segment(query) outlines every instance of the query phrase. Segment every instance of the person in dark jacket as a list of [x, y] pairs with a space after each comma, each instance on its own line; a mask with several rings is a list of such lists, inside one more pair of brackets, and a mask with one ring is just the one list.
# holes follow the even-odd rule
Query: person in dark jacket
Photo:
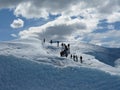
[[70, 44], [68, 44], [67, 49], [68, 47], [67, 53], [70, 54]]
[[76, 61], [76, 57], [77, 56], [73, 55], [73, 61]]
[[43, 40], [44, 44], [45, 42], [45, 37]]
[[59, 47], [59, 41], [57, 41], [57, 47]]
[[68, 48], [66, 44], [64, 44], [65, 50], [68, 50]]
[[76, 54], [75, 58], [76, 56], [76, 62], [78, 62], [78, 56]]
[[51, 39], [50, 42], [52, 46], [53, 41]]
[[70, 57], [72, 60], [73, 55], [71, 53]]
[[80, 62], [83, 63], [82, 56], [80, 56]]

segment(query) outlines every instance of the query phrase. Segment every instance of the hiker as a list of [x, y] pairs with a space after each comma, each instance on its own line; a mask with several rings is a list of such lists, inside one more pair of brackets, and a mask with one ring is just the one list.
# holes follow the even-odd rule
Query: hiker
[[51, 39], [50, 42], [52, 46], [53, 41]]
[[64, 45], [66, 52], [68, 49], [67, 45], [65, 43]]
[[57, 41], [57, 47], [59, 47], [59, 41]]
[[75, 59], [76, 57], [76, 62], [78, 62], [78, 56], [76, 54]]
[[63, 43], [61, 45], [61, 49], [60, 56], [62, 57], [64, 54], [65, 47]]
[[45, 43], [45, 37], [43, 40], [43, 43]]
[[70, 57], [72, 60], [73, 55], [72, 57], [72, 53]]
[[67, 50], [68, 48], [67, 53], [70, 54], [70, 44], [68, 44], [67, 48]]
[[82, 56], [80, 56], [80, 62], [83, 63]]
[[76, 61], [76, 57], [77, 56], [73, 55], [73, 61]]
[[64, 51], [65, 49], [65, 47], [63, 43], [61, 45], [61, 51]]
[[65, 49], [64, 50], [64, 55], [67, 57], [68, 56], [67, 51], [68, 49], [65, 43], [64, 45]]
[[67, 58], [68, 55], [68, 48], [66, 44], [64, 44], [65, 48], [64, 53]]

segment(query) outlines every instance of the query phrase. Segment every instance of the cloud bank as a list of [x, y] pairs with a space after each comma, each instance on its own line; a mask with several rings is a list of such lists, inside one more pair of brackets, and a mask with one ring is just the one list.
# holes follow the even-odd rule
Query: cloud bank
[[[108, 23], [114, 23], [120, 21], [120, 0], [74, 0], [62, 0], [64, 1], [56, 0], [19, 0], [13, 1], [15, 0], [8, 1], [10, 0], [1, 0], [0, 6], [1, 10], [3, 8], [12, 8], [14, 11], [14, 15], [18, 17], [21, 16], [26, 18], [27, 19], [35, 18], [36, 19], [42, 18], [46, 19], [50, 18], [49, 15], [61, 15], [61, 16], [52, 21], [50, 21], [47, 23], [41, 26], [35, 27], [31, 27], [26, 30], [20, 31], [19, 35], [21, 39], [22, 38], [26, 38], [35, 37], [41, 39], [45, 37], [46, 38], [56, 40], [75, 40], [84, 41], [100, 45], [109, 45], [114, 46], [115, 44], [115, 47], [120, 45], [120, 43], [118, 43], [119, 37], [120, 35], [119, 30], [115, 30], [114, 26], [110, 25], [107, 27], [111, 30], [110, 31], [102, 33], [93, 33], [98, 27], [99, 21], [102, 20], [106, 19]], [[14, 28], [17, 28], [22, 26], [22, 24], [18, 23], [17, 21], [13, 21], [13, 24], [10, 25]], [[114, 33], [118, 35], [115, 36], [110, 33]], [[75, 17], [76, 18], [71, 18], [71, 17]]]

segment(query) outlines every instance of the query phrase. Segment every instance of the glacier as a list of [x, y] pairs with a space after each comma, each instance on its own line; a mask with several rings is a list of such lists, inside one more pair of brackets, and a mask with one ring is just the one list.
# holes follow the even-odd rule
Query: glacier
[[64, 42], [66, 43], [70, 43], [71, 47], [71, 52], [72, 54], [81, 55], [83, 56], [83, 63], [78, 62], [74, 62], [69, 56], [67, 58], [63, 57], [60, 57], [59, 53], [60, 51], [60, 47], [57, 47], [56, 43], [52, 44], [52, 45], [47, 42], [43, 43], [42, 42], [41, 40], [36, 39], [32, 38], [34, 39], [24, 39], [11, 41], [3, 42], [0, 43], [0, 90], [89, 90], [120, 90], [120, 48], [108, 48], [90, 44], [86, 43], [76, 42]]

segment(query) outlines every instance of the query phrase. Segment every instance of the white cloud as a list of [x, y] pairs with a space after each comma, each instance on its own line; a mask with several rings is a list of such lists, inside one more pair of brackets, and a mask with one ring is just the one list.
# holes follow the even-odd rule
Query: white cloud
[[93, 0], [87, 1], [89, 0], [66, 0], [62, 1], [58, 0], [36, 0], [32, 1], [34, 0], [30, 0], [26, 2], [19, 3], [19, 5], [17, 5], [15, 11], [15, 15], [21, 15], [27, 18], [41, 18], [39, 17], [47, 18], [49, 15], [49, 13], [54, 14], [61, 14], [69, 16], [72, 15], [81, 15], [81, 14], [83, 15], [85, 10], [87, 10], [91, 9], [92, 10], [91, 14], [92, 13], [100, 14], [100, 17], [103, 17], [113, 13], [114, 12], [118, 12], [120, 9], [120, 4], [119, 6], [120, 1], [118, 0], [98, 0], [100, 1]]
[[91, 13], [94, 13], [98, 15], [99, 13], [99, 17], [105, 18], [106, 17], [109, 15], [114, 13], [115, 12], [119, 12], [120, 10], [120, 0], [96, 0], [98, 1], [94, 0], [62, 0], [64, 1], [56, 0], [26, 0], [28, 1], [24, 0], [10, 0], [12, 1], [8, 0], [1, 0], [0, 7], [1, 8], [8, 8], [10, 7], [14, 8], [14, 14], [17, 16], [22, 15], [23, 17], [30, 18], [46, 18], [50, 15], [48, 14], [60, 14], [69, 16], [72, 15], [81, 15], [81, 14], [83, 15], [85, 10], [90, 10], [88, 9], [92, 10]]
[[12, 37], [17, 37], [17, 35], [15, 34], [11, 34]]
[[23, 17], [30, 18], [38, 18], [42, 17], [43, 18], [47, 18], [49, 16], [49, 12], [46, 11], [46, 9], [41, 7], [40, 9], [40, 7], [36, 7], [36, 6], [31, 3], [33, 2], [26, 2], [28, 3], [24, 2], [22, 3], [20, 3], [16, 8], [14, 12], [15, 15], [17, 16], [22, 15]]
[[23, 20], [18, 18], [17, 20], [14, 20], [10, 26], [13, 28], [20, 28], [24, 26], [24, 21]]
[[[37, 27], [32, 27], [27, 30], [21, 31], [19, 34], [20, 38], [33, 38], [33, 37], [41, 39], [46, 38], [46, 40], [64, 40], [62, 41], [67, 40], [76, 40], [75, 37], [77, 36], [88, 37], [87, 36], [87, 34], [91, 33], [94, 29], [96, 26], [97, 25], [93, 23], [97, 23], [99, 22], [95, 19], [93, 19], [93, 20], [89, 18], [90, 19], [86, 18], [88, 19], [79, 19], [81, 18], [72, 19], [68, 17], [62, 16], [61, 16], [59, 17], [55, 20], [47, 23], [47, 24]], [[81, 38], [82, 41], [82, 38], [81, 37], [78, 38], [80, 39]]]
[[119, 21], [120, 21], [120, 12], [116, 12], [112, 14], [107, 17], [109, 23], [113, 23]]
[[90, 33], [85, 35], [87, 36], [80, 36], [83, 38], [80, 40], [84, 40], [82, 41], [87, 40], [88, 40], [88, 42], [93, 44], [105, 46], [114, 47], [120, 47], [120, 42], [119, 44], [120, 38], [119, 39], [120, 33], [120, 31], [118, 30], [110, 30], [110, 31], [102, 33]]
[[66, 39], [76, 32], [81, 31], [81, 32], [85, 32], [85, 31], [87, 27], [85, 24], [85, 23], [82, 22], [78, 19], [76, 19], [72, 20], [71, 18], [60, 16], [62, 17], [57, 18], [57, 19], [46, 24], [42, 26], [38, 27], [32, 27], [27, 30], [21, 31], [19, 34], [21, 38], [31, 37], [32, 36], [39, 38], [43, 38], [45, 37], [50, 40], [50, 39], [54, 39], [54, 40], [58, 39], [60, 40], [62, 39]]
[[119, 5], [120, 1], [118, 0], [104, 0], [106, 1], [101, 0], [101, 4], [99, 6], [98, 4], [98, 8], [97, 6], [99, 12], [103, 14], [113, 14], [111, 13], [116, 12], [120, 10], [119, 8], [120, 6]]
[[52, 15], [53, 14], [60, 14], [71, 7], [75, 2], [76, 4], [78, 0], [74, 1], [75, 0], [63, 0], [65, 1], [54, 0], [50, 1], [52, 0], [36, 0], [32, 1], [34, 0], [29, 0], [29, 1], [21, 3], [20, 2], [18, 6], [16, 6], [14, 13], [16, 16], [22, 15], [23, 17], [30, 18], [39, 18], [43, 17], [41, 18], [47, 18], [51, 12]]

